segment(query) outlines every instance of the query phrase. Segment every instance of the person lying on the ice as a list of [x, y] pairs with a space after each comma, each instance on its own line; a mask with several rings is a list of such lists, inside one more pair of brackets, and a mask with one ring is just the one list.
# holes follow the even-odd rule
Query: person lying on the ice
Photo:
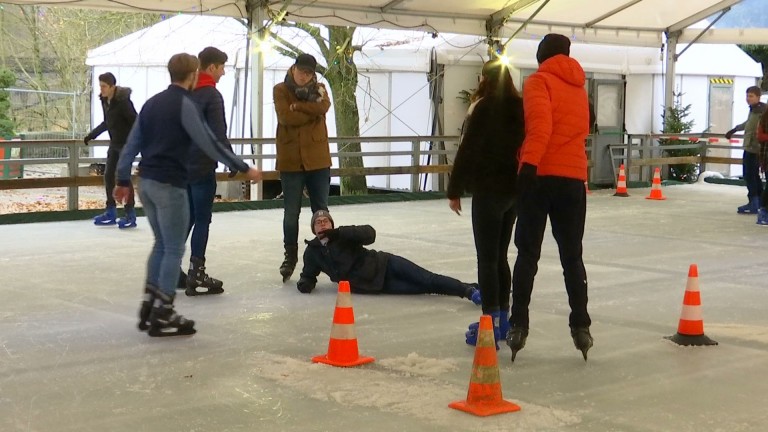
[[303, 267], [297, 287], [300, 292], [308, 294], [315, 288], [318, 276], [322, 271], [334, 282], [345, 280], [350, 282], [350, 288], [353, 293], [376, 294], [440, 294], [467, 298], [476, 304], [481, 304], [481, 299], [477, 284], [465, 283], [453, 278], [431, 272], [402, 257], [390, 253], [364, 248], [375, 242], [376, 231], [369, 225], [335, 227], [334, 222], [328, 211], [319, 210], [312, 215], [311, 228], [316, 237], [309, 241], [305, 241], [306, 247], [303, 256]]

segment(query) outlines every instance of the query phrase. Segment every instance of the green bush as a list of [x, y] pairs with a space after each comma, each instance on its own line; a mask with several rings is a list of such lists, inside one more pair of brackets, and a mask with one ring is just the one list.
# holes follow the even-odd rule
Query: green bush
[[7, 139], [9, 139], [14, 136], [15, 123], [9, 118], [10, 108], [9, 92], [3, 89], [5, 89], [13, 86], [16, 81], [15, 75], [9, 70], [0, 67], [0, 137]]
[[[690, 133], [694, 124], [693, 120], [686, 119], [690, 115], [691, 105], [682, 106], [680, 99], [683, 93], [675, 93], [673, 106], [667, 107], [666, 114], [662, 114], [663, 124], [663, 129], [662, 133], [668, 134], [683, 133]], [[675, 164], [669, 166], [669, 179], [684, 182], [696, 182], [699, 169], [699, 164]], [[700, 148], [696, 148], [674, 149], [667, 149], [663, 152], [668, 157], [691, 156], [700, 156]], [[686, 141], [670, 139], [659, 139], [660, 145], [687, 145], [692, 143], [690, 141]]]

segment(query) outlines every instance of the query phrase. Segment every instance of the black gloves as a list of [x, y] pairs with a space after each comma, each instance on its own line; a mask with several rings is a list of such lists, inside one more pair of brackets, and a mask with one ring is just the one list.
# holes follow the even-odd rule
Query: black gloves
[[89, 135], [88, 135], [84, 137], [83, 141], [85, 145], [88, 145], [89, 143], [93, 138]]
[[725, 138], [730, 140], [735, 133], [736, 131], [736, 129], [732, 129], [725, 133]]
[[329, 239], [327, 240], [333, 240], [338, 239], [339, 235], [339, 230], [340, 229], [336, 228], [334, 229], [330, 229], [325, 231], [321, 231], [322, 237]]
[[315, 283], [308, 280], [304, 278], [300, 278], [300, 279], [297, 283], [297, 289], [302, 293], [308, 294], [312, 292], [315, 287]]
[[535, 189], [538, 183], [537, 176], [537, 166], [532, 165], [524, 162], [518, 174], [516, 182], [516, 189], [517, 197], [522, 197], [533, 189]]

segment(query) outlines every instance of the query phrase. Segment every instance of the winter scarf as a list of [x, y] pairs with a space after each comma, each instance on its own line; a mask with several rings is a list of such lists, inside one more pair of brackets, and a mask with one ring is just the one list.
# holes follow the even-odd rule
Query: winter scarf
[[286, 74], [284, 82], [300, 101], [316, 101], [322, 97], [318, 89], [318, 85], [316, 77], [313, 77], [312, 80], [303, 86], [298, 86], [292, 76], [293, 67], [291, 67]]

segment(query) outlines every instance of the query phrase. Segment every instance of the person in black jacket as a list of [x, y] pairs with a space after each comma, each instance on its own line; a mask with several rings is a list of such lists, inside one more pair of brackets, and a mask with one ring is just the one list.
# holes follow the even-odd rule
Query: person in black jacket
[[[223, 281], [210, 277], [205, 271], [205, 255], [209, 234], [209, 227], [212, 217], [212, 208], [217, 187], [216, 176], [217, 162], [196, 146], [192, 146], [189, 151], [188, 173], [189, 177], [188, 194], [190, 211], [191, 251], [190, 264], [186, 279], [186, 295], [221, 294], [223, 290]], [[214, 47], [206, 47], [199, 53], [200, 69], [197, 85], [191, 96], [200, 107], [206, 122], [218, 140], [230, 149], [232, 148], [227, 136], [227, 126], [222, 95], [215, 87], [225, 72], [225, 64], [228, 59], [227, 54]]]
[[106, 193], [106, 211], [94, 218], [94, 225], [113, 225], [117, 223], [120, 228], [136, 228], [136, 216], [134, 208], [134, 195], [132, 191], [125, 205], [125, 217], [117, 221], [116, 203], [112, 195], [115, 184], [116, 167], [121, 151], [125, 144], [129, 133], [138, 115], [130, 98], [131, 92], [130, 88], [116, 86], [116, 78], [112, 73], [107, 72], [99, 75], [100, 99], [103, 112], [104, 120], [89, 133], [83, 140], [86, 145], [105, 131], [109, 131], [110, 141], [104, 175], [104, 181]]
[[479, 305], [481, 301], [477, 284], [469, 284], [446, 276], [433, 273], [402, 257], [390, 253], [364, 248], [375, 242], [376, 232], [370, 225], [335, 227], [333, 219], [327, 210], [318, 210], [313, 215], [311, 221], [311, 231], [317, 236], [306, 243], [303, 259], [303, 267], [297, 287], [300, 292], [308, 294], [314, 290], [318, 275], [323, 271], [333, 282], [348, 281], [352, 292], [366, 294], [436, 294], [449, 295], [467, 298]]
[[[478, 280], [481, 291], [483, 314], [492, 315], [496, 342], [505, 339], [509, 327], [508, 318], [510, 306], [511, 273], [507, 255], [516, 216], [515, 209], [515, 186], [518, 162], [517, 153], [524, 139], [524, 120], [522, 99], [515, 87], [507, 67], [499, 61], [493, 60], [484, 64], [478, 89], [472, 97], [448, 187], [449, 207], [459, 215], [461, 210], [461, 197], [464, 192], [472, 193], [472, 224], [478, 264]], [[465, 335], [467, 344], [476, 345], [479, 323], [472, 323]]]

